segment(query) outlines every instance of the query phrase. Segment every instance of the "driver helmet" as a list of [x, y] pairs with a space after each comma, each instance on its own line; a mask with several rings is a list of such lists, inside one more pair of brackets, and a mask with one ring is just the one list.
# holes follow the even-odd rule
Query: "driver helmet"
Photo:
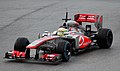
[[68, 30], [62, 27], [57, 30], [57, 35], [60, 36], [64, 36], [64, 33], [68, 31]]
[[67, 21], [66, 24], [68, 27], [72, 27], [77, 28], [79, 25], [79, 23], [75, 21], [71, 20], [69, 21]]

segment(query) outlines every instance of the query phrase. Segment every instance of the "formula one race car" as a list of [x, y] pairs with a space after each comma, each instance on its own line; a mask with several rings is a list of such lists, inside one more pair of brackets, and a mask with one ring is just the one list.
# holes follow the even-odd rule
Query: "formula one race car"
[[[68, 16], [68, 12], [66, 12], [66, 16], [65, 22], [59, 30], [57, 30], [55, 34], [51, 33], [45, 32], [47, 34], [45, 34], [40, 38], [31, 43], [29, 42], [27, 38], [21, 37], [17, 39], [14, 46], [14, 50], [5, 53], [5, 57], [3, 58], [9, 59], [13, 59], [18, 60], [16, 59], [25, 60], [30, 60], [44, 62], [49, 62], [53, 63], [54, 62], [59, 62], [64, 61], [66, 62], [70, 60], [71, 54], [76, 54], [80, 51], [85, 51], [85, 50], [90, 48], [94, 46], [99, 46], [99, 48], [107, 49], [110, 48], [111, 45], [113, 40], [113, 35], [111, 30], [106, 28], [102, 28], [102, 26], [103, 16], [94, 14], [78, 14], [74, 15], [74, 21], [71, 21], [67, 16]], [[74, 27], [74, 31], [73, 29]], [[92, 29], [93, 28], [95, 29]]]

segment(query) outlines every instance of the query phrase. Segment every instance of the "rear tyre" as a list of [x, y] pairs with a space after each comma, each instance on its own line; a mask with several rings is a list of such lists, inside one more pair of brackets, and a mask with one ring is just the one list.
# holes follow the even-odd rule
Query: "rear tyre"
[[62, 58], [64, 62], [68, 62], [71, 56], [71, 47], [69, 42], [64, 40], [60, 40], [58, 43], [58, 46], [56, 48], [56, 52], [60, 54], [62, 54]]
[[113, 41], [113, 34], [111, 30], [109, 29], [103, 28], [98, 31], [97, 40], [98, 46], [101, 48], [106, 49], [110, 48], [111, 45]]

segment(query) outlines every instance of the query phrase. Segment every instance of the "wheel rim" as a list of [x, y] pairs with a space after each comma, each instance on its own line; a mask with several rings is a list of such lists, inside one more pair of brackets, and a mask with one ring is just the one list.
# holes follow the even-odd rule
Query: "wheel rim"
[[67, 60], [71, 57], [70, 47], [69, 43], [67, 43], [64, 50], [64, 55]]

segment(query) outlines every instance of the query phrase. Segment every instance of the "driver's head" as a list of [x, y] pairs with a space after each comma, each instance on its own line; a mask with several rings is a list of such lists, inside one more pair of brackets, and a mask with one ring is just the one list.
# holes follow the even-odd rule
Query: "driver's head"
[[64, 33], [67, 32], [67, 29], [66, 29], [62, 27], [57, 30], [57, 35], [60, 36], [64, 36]]
[[79, 23], [75, 21], [71, 20], [69, 21], [67, 21], [66, 24], [68, 27], [72, 27], [77, 28], [79, 25]]

